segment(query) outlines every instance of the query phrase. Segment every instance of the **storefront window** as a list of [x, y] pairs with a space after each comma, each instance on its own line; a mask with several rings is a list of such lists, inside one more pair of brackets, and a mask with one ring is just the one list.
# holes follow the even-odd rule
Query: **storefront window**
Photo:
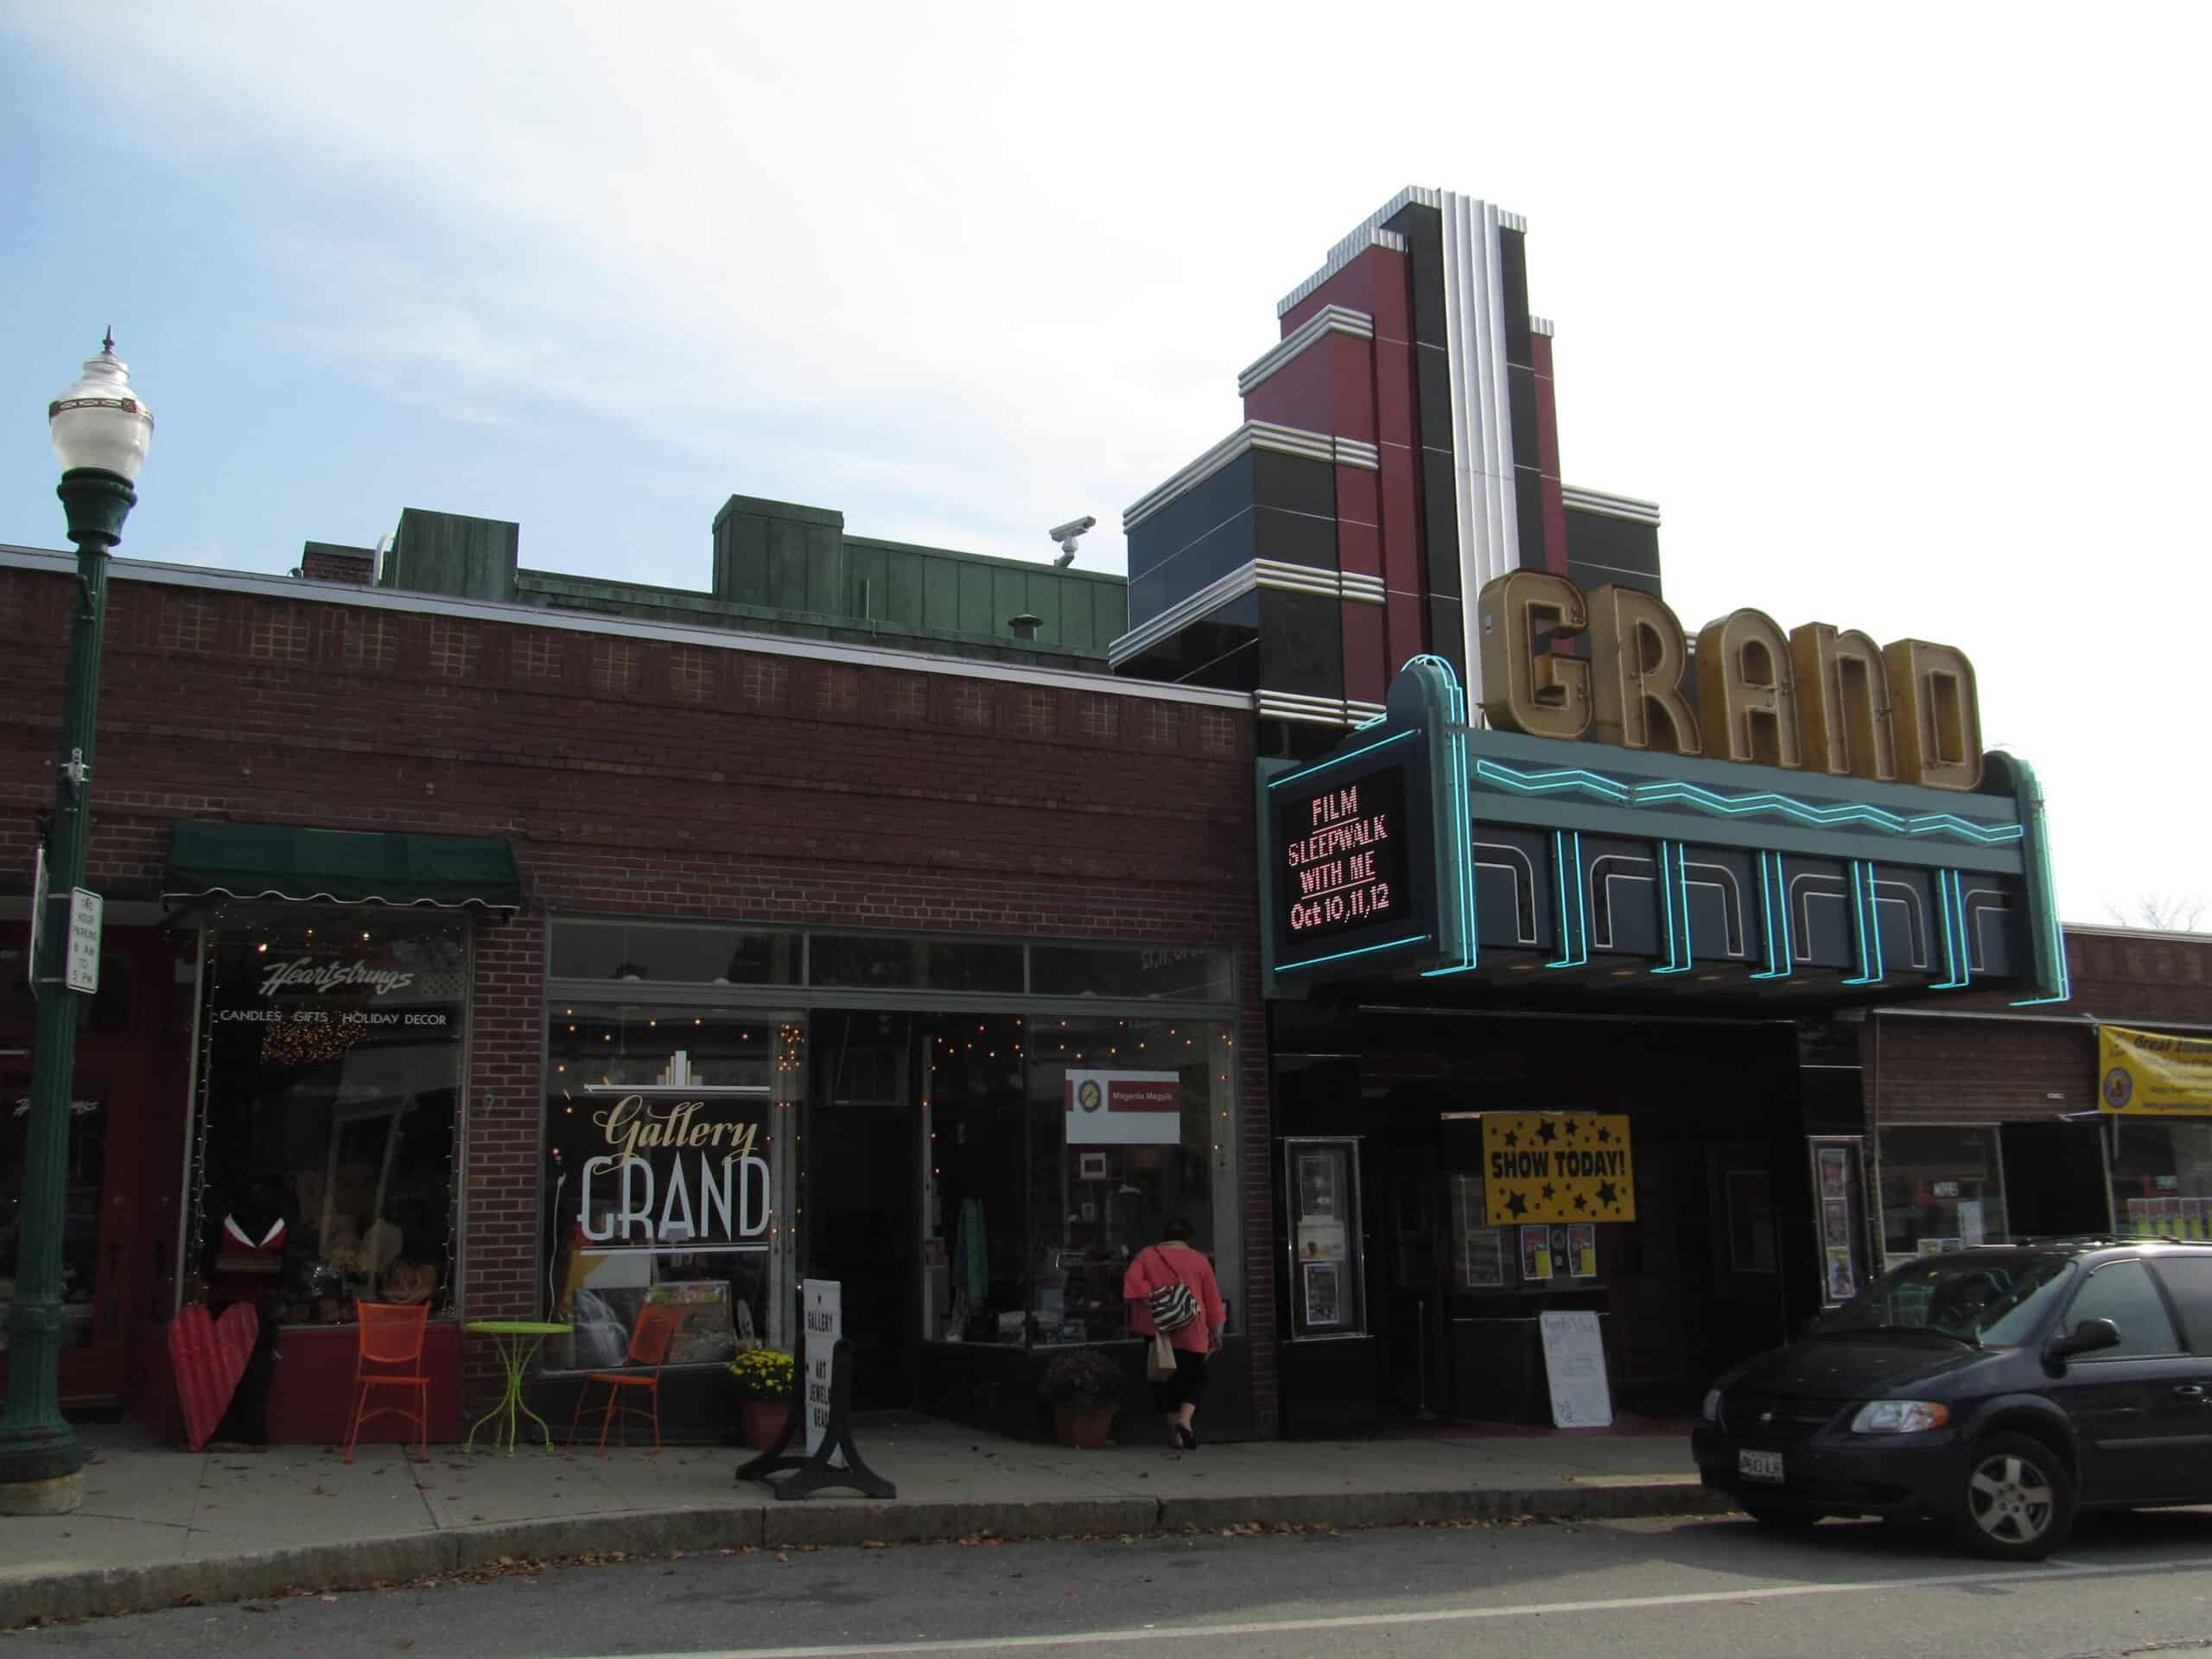
[[1198, 947], [1137, 947], [1121, 945], [1038, 945], [1031, 947], [1031, 988], [1033, 994], [1090, 995], [1187, 1001], [1226, 1001], [1233, 995], [1228, 951]]
[[610, 922], [565, 921], [554, 930], [550, 969], [554, 978], [642, 982], [748, 985], [798, 983], [801, 938], [798, 933], [732, 927]]
[[[92, 1342], [99, 1239], [100, 1203], [108, 1116], [104, 1089], [79, 1082], [73, 1090], [65, 1171], [62, 1274], [63, 1346], [86, 1347]], [[11, 1070], [0, 1078], [0, 1354], [6, 1351], [5, 1315], [15, 1291], [26, 1139], [29, 1118], [31, 1076], [28, 1070]]]
[[469, 982], [468, 923], [385, 911], [289, 906], [226, 912], [206, 931], [191, 1259], [214, 1303], [248, 1300], [267, 1317], [294, 1324], [351, 1321], [357, 1300], [446, 1306], [453, 1288], [455, 1135]]
[[866, 988], [910, 988], [944, 991], [1018, 993], [1023, 988], [1024, 963], [1020, 944], [862, 935], [814, 934], [810, 940], [808, 982], [817, 986]]
[[576, 1370], [619, 1365], [646, 1308], [677, 1308], [681, 1319], [667, 1359], [670, 1364], [719, 1363], [778, 1336], [791, 1283], [791, 1229], [782, 1205], [795, 1167], [791, 1116], [803, 1093], [804, 1020], [792, 1014], [712, 1012], [637, 1005], [578, 1004], [550, 1010], [543, 1183], [550, 1316], [575, 1328], [543, 1351], [549, 1369]]
[[2154, 1120], [2117, 1116], [2112, 1119], [2113, 1211], [2123, 1236], [2212, 1237], [2212, 1120]]
[[2006, 1242], [2009, 1236], [1997, 1129], [1989, 1127], [1887, 1126], [1879, 1132], [1880, 1175], [1885, 1268], [1898, 1266], [1907, 1259]]
[[[1128, 1001], [1229, 1001], [1228, 953], [1204, 947], [1147, 950], [821, 931], [787, 934], [696, 926], [563, 920], [553, 928], [544, 1147], [545, 1307], [575, 1331], [542, 1351], [552, 1370], [618, 1364], [643, 1312], [662, 1303], [686, 1309], [674, 1363], [720, 1363], [753, 1343], [790, 1349], [800, 1275], [838, 1281], [855, 1399], [865, 1405], [972, 1398], [973, 1368], [955, 1344], [1006, 1346], [1128, 1339], [1122, 1277], [1131, 1256], [1181, 1217], [1213, 1262], [1234, 1324], [1241, 1319], [1232, 1028], [1225, 1020], [1127, 1015]], [[775, 972], [845, 994], [843, 1007], [761, 1008], [733, 973], [727, 997], [697, 990], [733, 938], [784, 939]], [[1065, 1016], [1013, 1013], [993, 999], [1039, 995], [1042, 985], [1071, 1004]], [[1078, 1013], [1075, 998], [1121, 997], [1122, 1010]], [[613, 997], [569, 995], [613, 975], [623, 986]], [[665, 1001], [647, 988], [680, 976], [693, 988]], [[952, 992], [977, 999], [973, 1013], [944, 1006]]]
[[1160, 1239], [1165, 1223], [1179, 1217], [1192, 1224], [1194, 1243], [1211, 1260], [1236, 1329], [1239, 1315], [1231, 1103], [1235, 1067], [1228, 1027], [1214, 1021], [1070, 1018], [1032, 1020], [1026, 1098], [1029, 1102], [1033, 1341], [1065, 1342], [1111, 1339], [1128, 1334], [1121, 1277], [1134, 1254]]

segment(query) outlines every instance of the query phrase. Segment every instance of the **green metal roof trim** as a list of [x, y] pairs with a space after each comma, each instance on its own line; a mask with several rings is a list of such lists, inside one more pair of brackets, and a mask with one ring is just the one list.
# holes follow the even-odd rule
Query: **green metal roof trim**
[[271, 899], [454, 908], [473, 904], [492, 910], [518, 911], [524, 895], [512, 846], [505, 838], [342, 830], [268, 823], [185, 821], [173, 826], [169, 855], [162, 882], [165, 899], [224, 896], [243, 899]]

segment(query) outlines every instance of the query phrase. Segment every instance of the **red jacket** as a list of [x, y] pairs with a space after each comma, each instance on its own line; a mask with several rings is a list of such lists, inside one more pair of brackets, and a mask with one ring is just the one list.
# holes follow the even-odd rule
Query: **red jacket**
[[1211, 1264], [1200, 1252], [1180, 1242], [1147, 1247], [1135, 1256], [1124, 1275], [1124, 1295], [1131, 1306], [1131, 1326], [1136, 1334], [1148, 1338], [1157, 1333], [1147, 1302], [1153, 1291], [1179, 1281], [1188, 1286], [1201, 1305], [1201, 1318], [1166, 1334], [1169, 1344], [1176, 1349], [1201, 1353], [1208, 1352], [1225, 1324], [1225, 1310]]

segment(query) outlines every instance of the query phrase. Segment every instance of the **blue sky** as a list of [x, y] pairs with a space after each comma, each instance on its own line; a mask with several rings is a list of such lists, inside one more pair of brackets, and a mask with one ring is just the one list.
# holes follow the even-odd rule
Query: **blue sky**
[[1274, 305], [1343, 232], [1408, 181], [1481, 194], [1528, 216], [1534, 308], [1554, 321], [1567, 480], [1661, 501], [1669, 595], [1688, 627], [1737, 606], [1960, 645], [1980, 670], [1986, 734], [2035, 759], [2053, 798], [2063, 908], [2087, 922], [2150, 893], [2212, 895], [2197, 849], [2212, 793], [2193, 760], [2202, 701], [2195, 631], [2212, 599], [2201, 492], [2212, 330], [2202, 297], [2200, 12], [2116, 5], [2085, 32], [2074, 12], [2031, 7], [1575, 8], [1303, 7], [825, 7], [803, 16], [718, 4], [308, 7], [251, 0], [149, 6], [0, 3], [1, 283], [0, 542], [61, 545], [42, 411], [109, 323], [159, 422], [125, 554], [281, 572], [308, 539], [368, 543], [411, 505], [518, 520], [529, 565], [702, 587], [713, 512], [734, 492], [842, 508], [852, 531], [1046, 559], [1046, 525], [1095, 512], [1085, 563], [1120, 569], [1119, 511], [1237, 423], [1235, 373], [1274, 339]]

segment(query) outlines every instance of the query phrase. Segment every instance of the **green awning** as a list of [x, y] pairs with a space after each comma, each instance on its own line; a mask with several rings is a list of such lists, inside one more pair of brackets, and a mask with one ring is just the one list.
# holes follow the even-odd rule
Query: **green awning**
[[474, 904], [490, 909], [513, 911], [523, 906], [523, 885], [512, 848], [505, 838], [342, 830], [267, 823], [186, 821], [174, 826], [162, 893], [169, 900], [213, 897], [454, 907]]

